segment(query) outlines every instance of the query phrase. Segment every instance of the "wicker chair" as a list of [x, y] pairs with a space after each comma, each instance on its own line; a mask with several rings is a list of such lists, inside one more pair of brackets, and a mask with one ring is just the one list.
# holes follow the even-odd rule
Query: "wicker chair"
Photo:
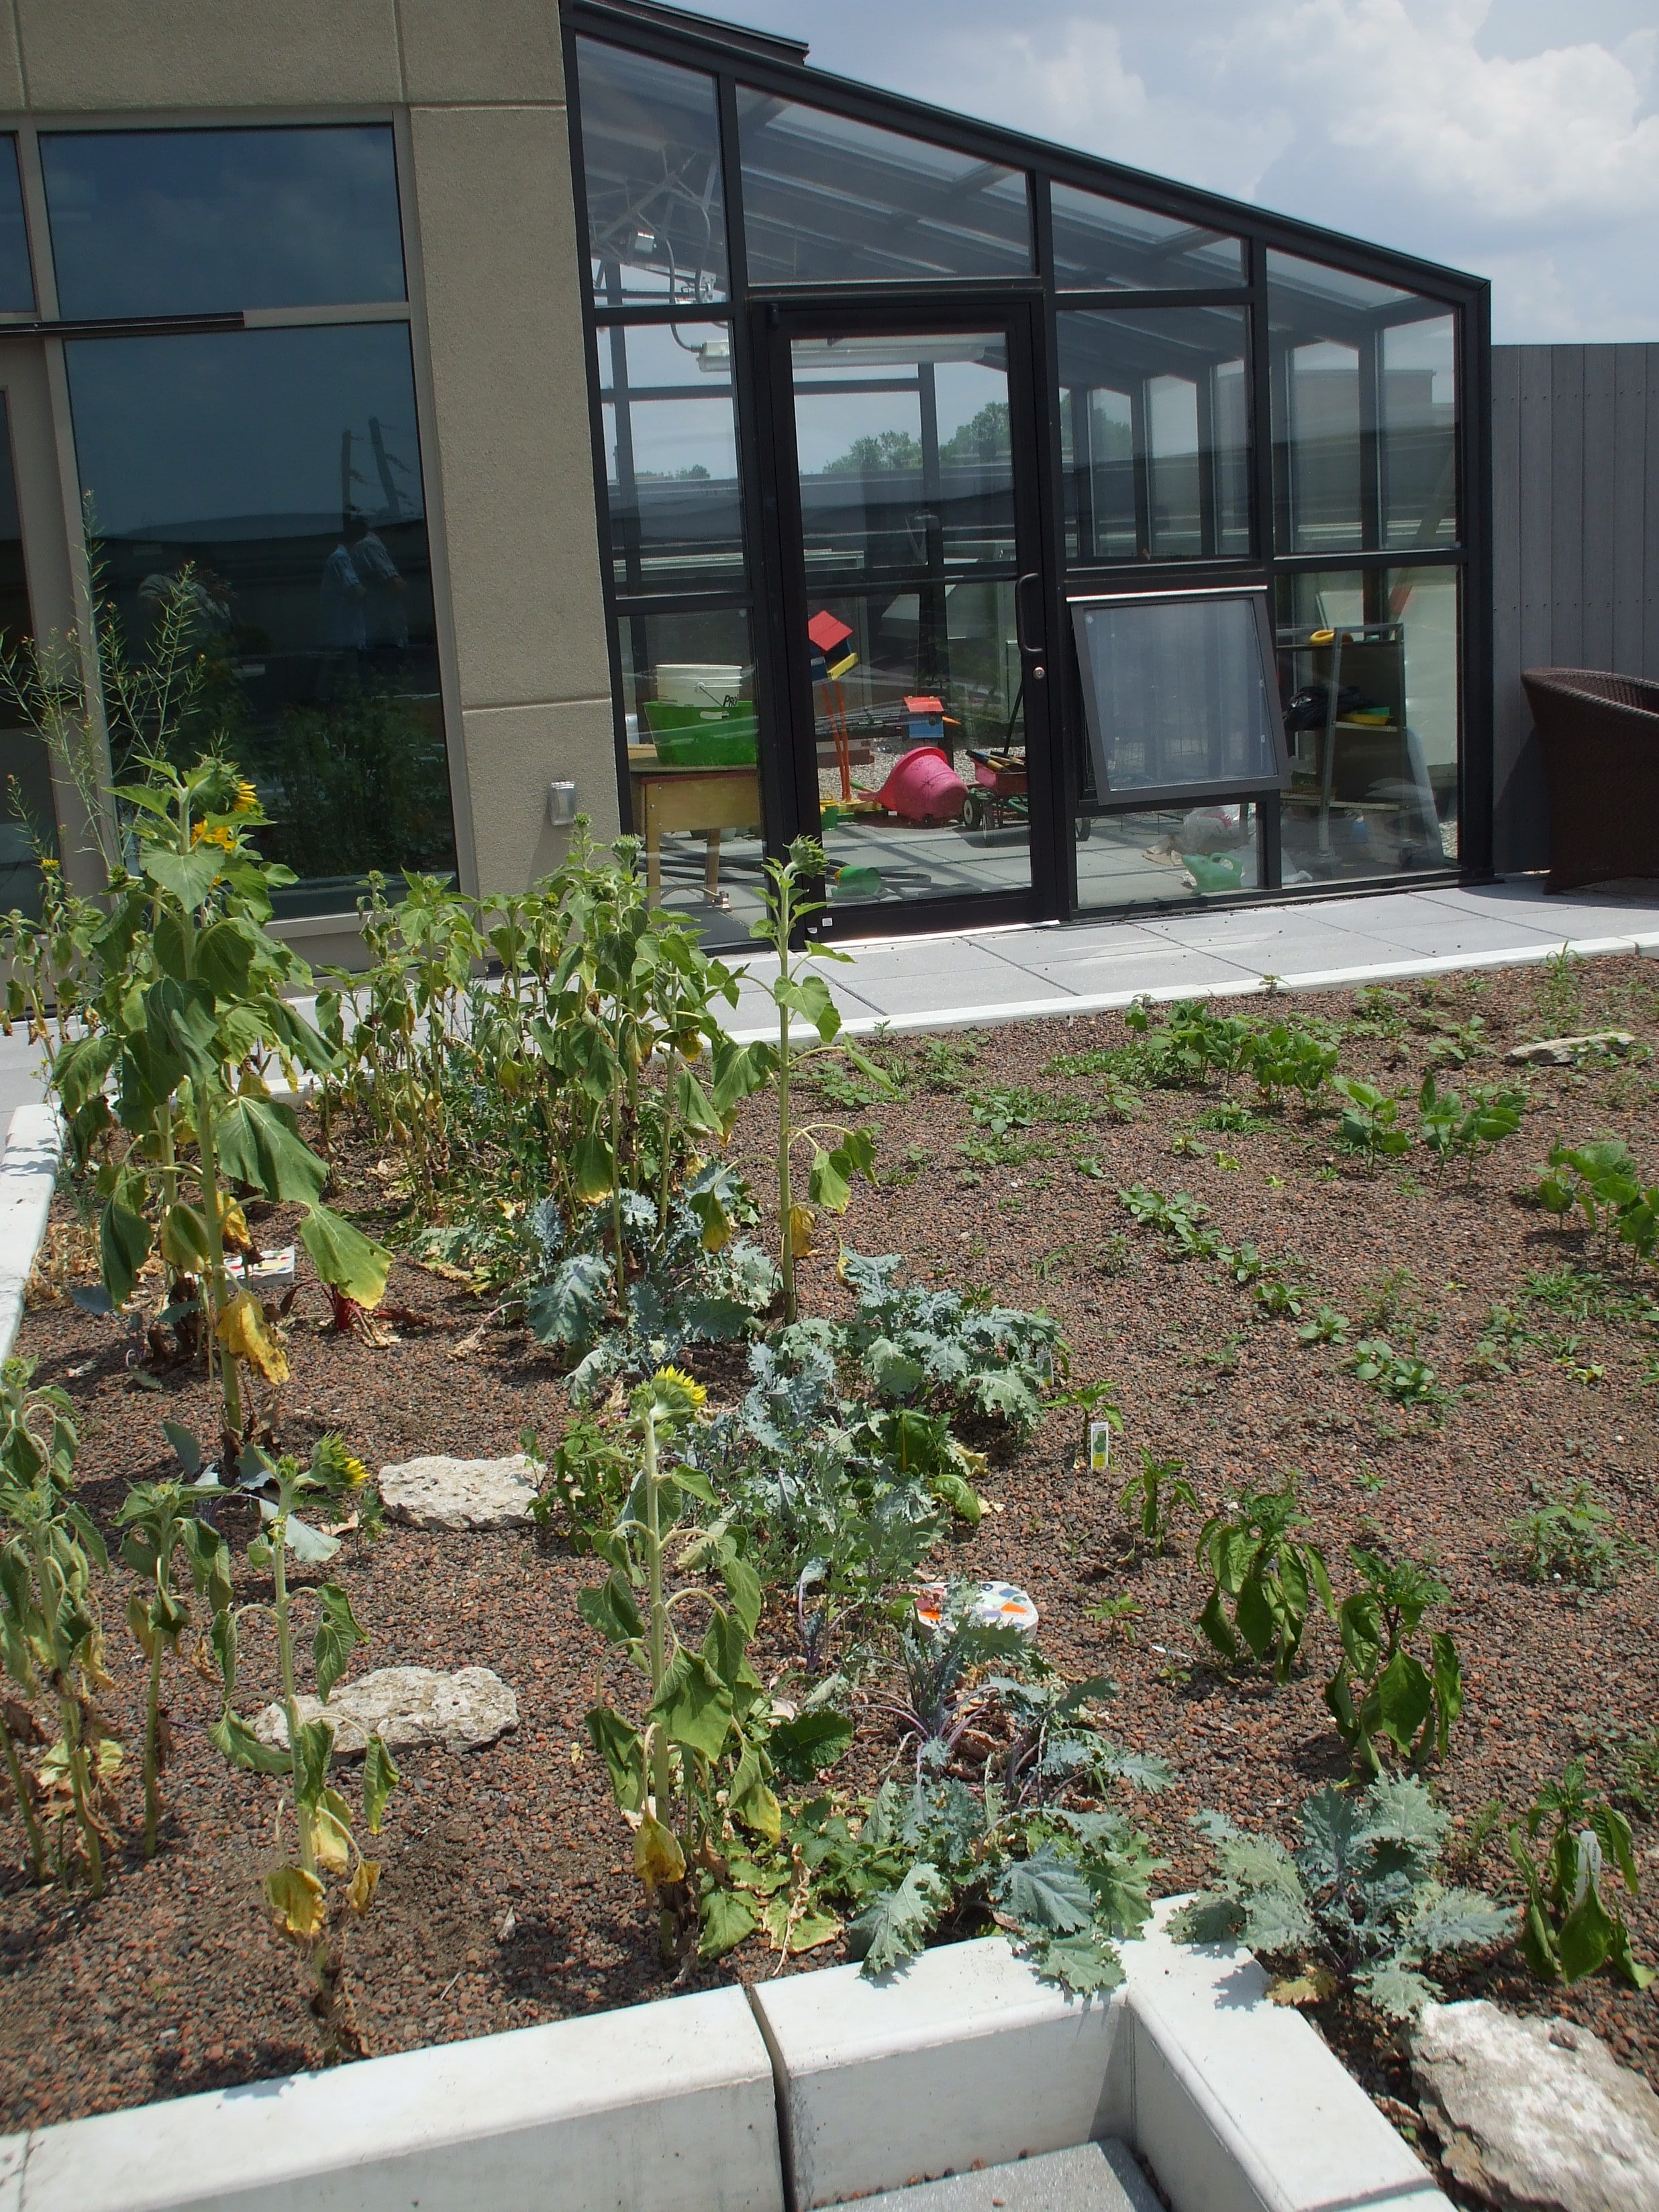
[[1659, 683], [1608, 673], [1563, 668], [1526, 671], [1522, 681], [1540, 738], [1549, 802], [1550, 864], [1547, 887], [1553, 893], [1613, 879], [1659, 878]]

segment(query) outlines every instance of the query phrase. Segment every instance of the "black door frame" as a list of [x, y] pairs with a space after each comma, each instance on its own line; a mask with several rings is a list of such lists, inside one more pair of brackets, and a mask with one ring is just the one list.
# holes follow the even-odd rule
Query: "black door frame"
[[1069, 895], [1059, 828], [1066, 802], [1054, 610], [1059, 597], [1046, 459], [1049, 441], [1041, 293], [953, 289], [937, 301], [836, 294], [750, 301], [745, 335], [757, 422], [763, 542], [760, 567], [774, 585], [765, 592], [759, 633], [761, 729], [777, 733], [763, 763], [762, 793], [768, 845], [780, 853], [793, 836], [817, 832], [816, 740], [806, 623], [809, 617], [790, 351], [792, 338], [864, 336], [903, 337], [989, 330], [1003, 332], [1006, 343], [1017, 560], [1015, 592], [1020, 639], [1030, 799], [1030, 887], [1022, 891], [954, 896], [838, 908], [820, 917], [821, 929], [850, 940], [1034, 921], [1061, 916]]

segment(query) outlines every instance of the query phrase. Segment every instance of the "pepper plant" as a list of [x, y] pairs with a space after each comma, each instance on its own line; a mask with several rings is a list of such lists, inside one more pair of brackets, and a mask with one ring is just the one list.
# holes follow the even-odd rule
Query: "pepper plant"
[[1408, 1558], [1391, 1560], [1357, 1545], [1349, 1553], [1361, 1584], [1335, 1611], [1342, 1656], [1323, 1694], [1340, 1735], [1363, 1768], [1373, 1776], [1382, 1773], [1383, 1747], [1419, 1767], [1431, 1754], [1444, 1759], [1452, 1727], [1462, 1711], [1463, 1692], [1458, 1655], [1450, 1635], [1439, 1630], [1429, 1634], [1427, 1662], [1409, 1647], [1425, 1613], [1445, 1601], [1449, 1591], [1425, 1566]]
[[[294, 1856], [266, 1875], [263, 1891], [278, 1930], [307, 1960], [312, 1978], [311, 2009], [321, 2029], [325, 2062], [362, 2054], [345, 1978], [345, 1927], [372, 1906], [380, 1868], [362, 1850], [349, 1804], [329, 1780], [335, 1730], [325, 1712], [329, 1695], [347, 1668], [353, 1649], [368, 1642], [343, 1588], [333, 1582], [295, 1588], [289, 1567], [320, 1565], [339, 1551], [340, 1539], [301, 1516], [305, 1510], [332, 1510], [368, 1481], [367, 1469], [331, 1435], [319, 1440], [307, 1465], [288, 1455], [274, 1459], [254, 1445], [242, 1452], [237, 1486], [255, 1498], [263, 1531], [248, 1547], [248, 1565], [272, 1575], [273, 1600], [217, 1610], [210, 1633], [222, 1674], [224, 1703], [211, 1739], [231, 1764], [284, 1778], [291, 1795], [296, 1836]], [[280, 1679], [281, 1740], [271, 1742], [235, 1709], [243, 1619], [264, 1618], [274, 1633]], [[377, 1834], [398, 1771], [379, 1732], [368, 1735], [365, 1756], [362, 1819], [370, 1835]], [[311, 1650], [321, 1714], [303, 1719], [297, 1690], [296, 1613], [314, 1601], [317, 1611]]]
[[[586, 1717], [589, 1734], [606, 1767], [617, 1805], [634, 1835], [633, 1865], [657, 1910], [660, 1958], [672, 1966], [696, 1932], [705, 1956], [728, 1948], [757, 1923], [756, 1912], [726, 1881], [731, 1823], [768, 1844], [778, 1844], [782, 1818], [771, 1784], [769, 1699], [747, 1655], [763, 1601], [760, 1578], [721, 1522], [684, 1531], [675, 1561], [668, 1554], [689, 1504], [716, 1504], [711, 1485], [672, 1449], [702, 1407], [706, 1391], [682, 1371], [664, 1366], [631, 1394], [630, 1412], [639, 1470], [620, 1516], [593, 1547], [611, 1570], [605, 1583], [583, 1590], [577, 1601], [582, 1618], [646, 1675], [649, 1698], [631, 1719], [603, 1695]], [[703, 1634], [694, 1643], [681, 1636], [679, 1608], [698, 1607]], [[724, 1587], [725, 1603], [702, 1582], [674, 1578], [712, 1572]]]
[[[1198, 1538], [1197, 1557], [1210, 1570], [1213, 1586], [1195, 1623], [1214, 1649], [1230, 1662], [1240, 1656], [1241, 1641], [1260, 1662], [1271, 1661], [1276, 1682], [1287, 1681], [1303, 1642], [1311, 1595], [1316, 1594], [1328, 1613], [1335, 1609], [1322, 1549], [1299, 1535], [1310, 1520], [1298, 1505], [1293, 1474], [1277, 1492], [1246, 1492], [1206, 1522]], [[1234, 1610], [1230, 1621], [1225, 1607], [1229, 1601]]]
[[[1589, 1796], [1583, 1762], [1572, 1762], [1559, 1779], [1546, 1785], [1522, 1820], [1509, 1828], [1511, 1853], [1525, 1893], [1522, 1944], [1528, 1964], [1541, 1980], [1571, 1984], [1607, 1964], [1638, 1991], [1653, 1984], [1656, 1971], [1636, 1958], [1622, 1908], [1606, 1893], [1610, 1871], [1632, 1898], [1639, 1889], [1637, 1863], [1629, 1822], [1613, 1805]], [[1541, 1862], [1534, 1847], [1548, 1829]]]
[[[102, 1895], [106, 1829], [100, 1803], [104, 1785], [120, 1771], [120, 1745], [96, 1704], [96, 1693], [109, 1686], [102, 1664], [102, 1640], [92, 1586], [94, 1571], [108, 1564], [103, 1540], [75, 1496], [74, 1465], [79, 1443], [70, 1401], [60, 1389], [31, 1388], [34, 1362], [14, 1357], [0, 1366], [0, 1659], [24, 1702], [20, 1712], [7, 1711], [0, 1729], [10, 1788], [26, 1832], [35, 1879], [45, 1881], [54, 1865], [64, 1880], [70, 1867], [63, 1831], [66, 1821], [73, 1824], [92, 1895]], [[27, 1707], [35, 1700], [51, 1705], [59, 1734], [44, 1753], [33, 1776], [25, 1771], [20, 1742], [39, 1734]], [[57, 1829], [50, 1856], [40, 1812]]]

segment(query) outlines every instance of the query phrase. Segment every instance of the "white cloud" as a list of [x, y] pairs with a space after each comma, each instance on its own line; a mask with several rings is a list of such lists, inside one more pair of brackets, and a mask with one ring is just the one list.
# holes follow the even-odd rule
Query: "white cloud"
[[1659, 339], [1659, 35], [1646, 0], [913, 0], [901, 14], [886, 0], [724, 0], [727, 14], [811, 38], [817, 60], [921, 98], [1492, 277], [1500, 339]]

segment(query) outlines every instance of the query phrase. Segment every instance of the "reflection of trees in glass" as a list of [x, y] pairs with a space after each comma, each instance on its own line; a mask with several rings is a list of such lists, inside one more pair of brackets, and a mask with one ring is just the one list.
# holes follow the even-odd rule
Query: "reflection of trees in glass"
[[454, 854], [446, 750], [438, 704], [389, 688], [365, 686], [343, 691], [325, 704], [287, 706], [276, 725], [252, 732], [244, 748], [249, 769], [275, 822], [260, 840], [270, 857], [291, 866], [302, 879], [359, 875], [371, 869], [453, 868]]
[[[854, 440], [847, 453], [825, 464], [822, 474], [869, 474], [909, 470], [921, 471], [925, 458], [921, 442], [908, 430], [895, 428], [860, 435]], [[989, 401], [939, 445], [939, 459], [943, 465], [1009, 459], [1012, 452], [1008, 402]]]

